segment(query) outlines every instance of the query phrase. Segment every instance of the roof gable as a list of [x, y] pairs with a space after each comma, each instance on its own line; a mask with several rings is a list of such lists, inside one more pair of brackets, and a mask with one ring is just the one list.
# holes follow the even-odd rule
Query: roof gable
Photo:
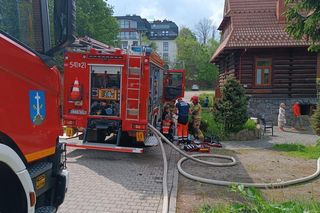
[[[211, 62], [214, 62], [219, 55], [221, 53], [226, 49], [255, 48], [262, 47], [260, 48], [284, 47], [307, 46], [310, 44], [305, 40], [297, 40], [290, 38], [288, 34], [284, 31], [285, 26], [285, 22], [280, 22], [277, 17], [277, 6], [278, 0], [228, 0], [230, 5], [230, 10], [224, 18], [219, 28], [222, 30], [222, 38], [220, 46], [212, 57]], [[225, 23], [227, 17], [231, 19], [230, 29], [227, 29]]]

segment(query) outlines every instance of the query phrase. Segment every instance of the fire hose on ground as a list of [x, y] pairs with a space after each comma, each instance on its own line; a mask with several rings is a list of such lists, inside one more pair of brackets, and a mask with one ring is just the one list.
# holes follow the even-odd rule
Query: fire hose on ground
[[[187, 160], [193, 160], [193, 161], [207, 165], [218, 167], [230, 167], [236, 165], [237, 163], [234, 157], [222, 155], [212, 154], [198, 154], [190, 155], [181, 150], [177, 147], [171, 142], [153, 126], [150, 124], [148, 124], [150, 131], [155, 135], [159, 142], [162, 152], [164, 164], [163, 189], [163, 195], [164, 195], [162, 212], [167, 213], [169, 208], [169, 202], [167, 186], [167, 173], [168, 167], [166, 158], [166, 154], [162, 142], [162, 140], [168, 144], [176, 151], [185, 156], [179, 160], [177, 164], [178, 170], [182, 175], [192, 180], [198, 181], [204, 183], [218, 185], [223, 186], [242, 185], [245, 187], [253, 187], [266, 189], [271, 188], [282, 188], [287, 187], [293, 185], [304, 183], [312, 180], [319, 176], [320, 172], [320, 157], [318, 158], [317, 163], [317, 167], [316, 172], [311, 175], [297, 179], [280, 182], [272, 183], [245, 183], [228, 181], [224, 181], [204, 178], [190, 174], [186, 172], [182, 169], [182, 163]], [[198, 159], [198, 157], [207, 157], [223, 159], [229, 160], [230, 162], [225, 163], [211, 162]]]

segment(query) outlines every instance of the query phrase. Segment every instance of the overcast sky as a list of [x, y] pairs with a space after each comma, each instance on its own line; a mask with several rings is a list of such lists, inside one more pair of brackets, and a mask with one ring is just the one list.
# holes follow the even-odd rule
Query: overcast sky
[[224, 3], [224, 0], [107, 0], [108, 4], [114, 7], [114, 15], [118, 16], [122, 15], [131, 14], [129, 15], [135, 14], [147, 19], [150, 21], [167, 19], [175, 22], [179, 27], [184, 26], [193, 29], [196, 24], [200, 19], [204, 18], [208, 18], [212, 20], [215, 26], [219, 25], [222, 19]]

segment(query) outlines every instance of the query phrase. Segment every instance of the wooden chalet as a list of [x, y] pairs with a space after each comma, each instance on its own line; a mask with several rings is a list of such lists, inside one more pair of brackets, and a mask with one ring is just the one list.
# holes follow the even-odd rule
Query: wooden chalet
[[227, 76], [232, 76], [239, 80], [245, 89], [247, 94], [250, 98], [249, 105], [249, 111], [252, 116], [264, 115], [268, 119], [276, 120], [278, 111], [279, 104], [283, 102], [287, 105], [287, 115], [291, 115], [291, 107], [294, 102], [299, 101], [302, 105], [302, 114], [310, 114], [310, 106], [316, 103], [316, 74], [320, 67], [320, 58], [317, 54], [308, 52], [307, 49], [309, 45], [307, 41], [303, 40], [293, 40], [285, 31], [285, 17], [282, 15], [285, 10], [285, 0], [225, 0], [224, 17], [218, 29], [221, 31], [221, 43], [211, 59], [211, 63], [215, 63], [219, 68], [219, 85], [216, 90], [217, 97], [220, 93], [220, 88]]

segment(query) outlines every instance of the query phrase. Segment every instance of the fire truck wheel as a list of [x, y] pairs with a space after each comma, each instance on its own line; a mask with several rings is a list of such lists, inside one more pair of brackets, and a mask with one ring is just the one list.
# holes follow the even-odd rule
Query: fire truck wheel
[[27, 199], [26, 199], [24, 190], [18, 178], [14, 172], [5, 164], [0, 162], [0, 212], [19, 212], [23, 213], [27, 212]]

